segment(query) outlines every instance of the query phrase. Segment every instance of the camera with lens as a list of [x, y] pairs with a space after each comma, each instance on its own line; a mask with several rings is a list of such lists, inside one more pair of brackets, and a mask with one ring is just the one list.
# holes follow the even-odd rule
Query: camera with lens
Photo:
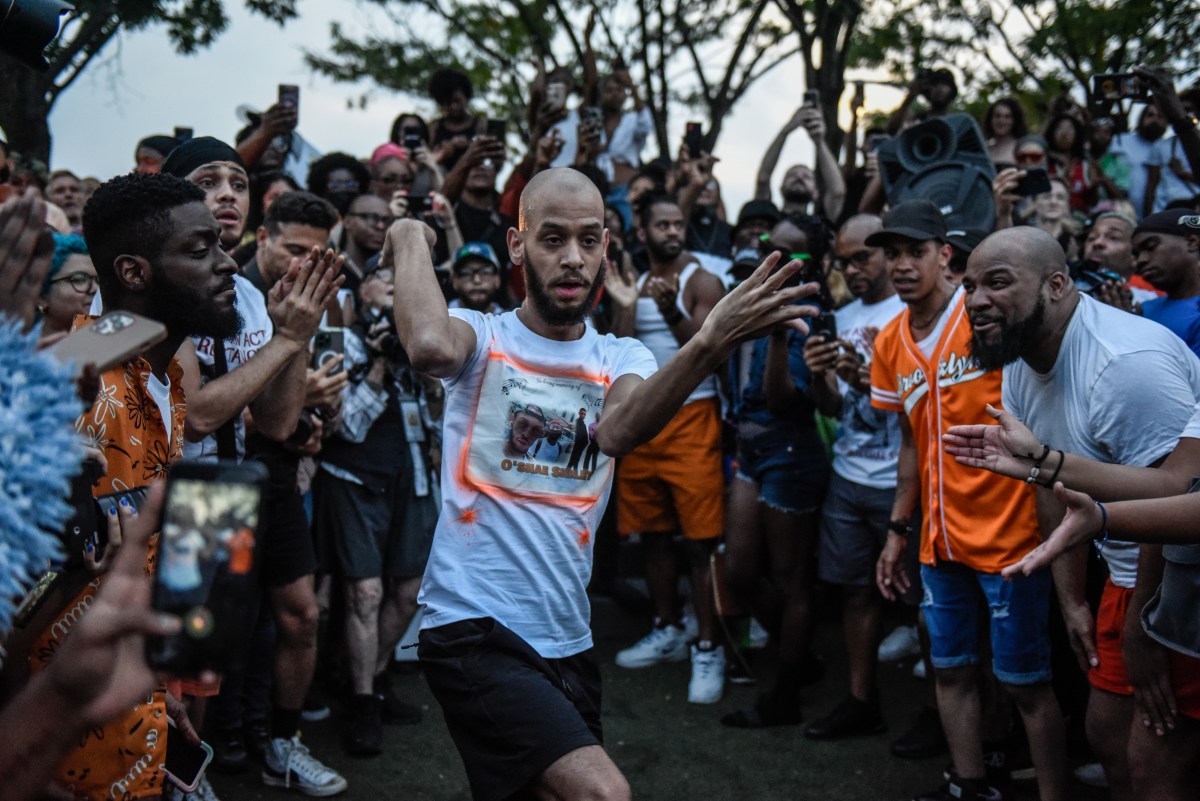
[[1094, 296], [1105, 283], [1124, 284], [1126, 280], [1120, 274], [1103, 267], [1096, 261], [1087, 259], [1074, 262], [1069, 265], [1070, 274], [1077, 288], [1082, 292]]
[[388, 306], [377, 312], [371, 323], [372, 327], [382, 321], [386, 321], [389, 326], [376, 347], [368, 346], [374, 355], [381, 356], [389, 360], [398, 361], [405, 355], [396, 328], [394, 310]]

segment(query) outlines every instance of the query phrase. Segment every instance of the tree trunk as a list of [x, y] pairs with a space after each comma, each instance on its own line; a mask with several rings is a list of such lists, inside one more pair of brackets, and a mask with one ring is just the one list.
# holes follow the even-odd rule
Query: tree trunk
[[8, 56], [0, 54], [0, 86], [5, 87], [0, 93], [0, 127], [4, 132], [11, 151], [49, 164], [51, 148], [51, 138], [48, 119], [52, 104], [49, 98], [52, 84], [49, 76], [35, 71]]

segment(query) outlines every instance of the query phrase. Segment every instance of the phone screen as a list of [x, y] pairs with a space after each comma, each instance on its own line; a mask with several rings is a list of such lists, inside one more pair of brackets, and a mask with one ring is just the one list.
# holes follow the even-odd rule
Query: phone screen
[[506, 121], [498, 119], [489, 119], [487, 122], [487, 135], [503, 142], [506, 137]]
[[698, 158], [703, 150], [703, 136], [701, 123], [697, 122], [687, 122], [685, 128], [685, 146], [691, 158]]
[[1051, 185], [1047, 171], [1043, 168], [1035, 168], [1027, 171], [1026, 175], [1019, 179], [1016, 189], [1017, 194], [1024, 197], [1040, 195], [1051, 190]]
[[279, 105], [289, 105], [295, 109], [298, 114], [299, 98], [299, 86], [293, 85], [279, 84], [277, 98]]
[[209, 669], [228, 671], [242, 664], [251, 621], [245, 613], [257, 588], [255, 573], [255, 549], [266, 470], [259, 462], [181, 463], [173, 468], [168, 480], [154, 584], [154, 607], [179, 616], [184, 623], [181, 632], [170, 637], [147, 639], [147, 655], [150, 666], [192, 676]]
[[164, 769], [174, 783], [186, 792], [194, 792], [198, 786], [204, 772], [212, 758], [213, 752], [210, 746], [202, 741], [199, 745], [189, 742], [172, 721], [168, 720], [167, 748]]

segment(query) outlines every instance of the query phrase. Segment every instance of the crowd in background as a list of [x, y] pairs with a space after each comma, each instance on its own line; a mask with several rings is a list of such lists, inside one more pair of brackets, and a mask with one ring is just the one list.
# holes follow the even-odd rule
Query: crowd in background
[[[318, 154], [301, 136], [297, 107], [285, 101], [250, 116], [231, 140], [150, 135], [134, 145], [130, 176], [82, 178], [66, 166], [48, 172], [0, 144], [0, 306], [10, 375], [46, 357], [35, 354], [107, 310], [125, 309], [165, 323], [168, 339], [106, 372], [84, 371], [74, 416], [81, 443], [61, 453], [61, 487], [85, 463], [58, 521], [57, 581], [22, 619], [6, 620], [4, 731], [12, 721], [47, 717], [38, 708], [73, 710], [59, 731], [42, 722], [3, 747], [0, 780], [19, 799], [64, 791], [70, 798], [216, 798], [206, 778], [194, 792], [164, 783], [165, 715], [215, 748], [214, 770], [256, 767], [265, 782], [313, 795], [337, 795], [353, 783], [309, 752], [297, 732], [329, 708], [343, 709], [344, 746], [352, 754], [378, 755], [385, 725], [422, 723], [388, 668], [418, 606], [439, 509], [444, 385], [412, 367], [396, 333], [397, 286], [386, 234], [398, 219], [429, 225], [436, 274], [450, 307], [500, 314], [523, 303], [536, 276], [513, 266], [508, 231], [519, 223], [520, 195], [536, 174], [560, 166], [585, 174], [605, 198], [606, 284], [588, 323], [600, 332], [640, 339], [662, 366], [701, 329], [708, 312], [773, 253], [804, 262], [803, 279], [820, 285], [810, 334], [787, 330], [742, 345], [656, 438], [620, 460], [608, 518], [596, 536], [596, 593], [619, 592], [613, 554], [621, 543], [637, 543], [652, 614], [645, 636], [615, 656], [625, 670], [691, 660], [688, 701], [711, 705], [729, 682], [760, 683], [760, 700], [713, 723], [735, 728], [800, 725], [802, 689], [825, 671], [813, 644], [815, 586], [837, 587], [849, 673], [845, 701], [809, 712], [804, 737], [841, 740], [885, 731], [876, 664], [918, 655], [931, 680], [925, 711], [891, 746], [897, 758], [949, 753], [954, 764], [940, 789], [917, 797], [1006, 798], [1014, 775], [1035, 772], [1043, 799], [1070, 798], [1065, 744], [1070, 721], [1086, 734], [1094, 757], [1076, 771], [1080, 781], [1109, 786], [1113, 798], [1186, 798], [1200, 763], [1200, 639], [1172, 627], [1163, 548], [1114, 543], [1051, 578], [1002, 580], [1060, 521], [1029, 487], [1057, 479], [1102, 501], [1142, 496], [1084, 470], [1073, 454], [1110, 464], [1186, 470], [1193, 407], [1200, 401], [1200, 86], [1178, 91], [1161, 71], [1138, 70], [1148, 101], [1087, 107], [1061, 97], [1051, 109], [1000, 97], [971, 125], [989, 160], [994, 219], [962, 230], [947, 224], [953, 211], [890, 192], [882, 158], [906, 130], [956, 113], [957, 83], [948, 70], [923, 71], [885, 126], [844, 131], [844, 163], [838, 164], [820, 107], [801, 105], [763, 155], [754, 200], [727, 210], [703, 134], [689, 132], [675, 157], [650, 160], [645, 150], [655, 124], [624, 64], [542, 72], [529, 89], [526, 142], [473, 101], [473, 85], [463, 72], [437, 70], [428, 86], [438, 110], [433, 120], [402, 112], [373, 152]], [[267, 467], [246, 664], [160, 684], [141, 659], [141, 636], [173, 633], [179, 624], [147, 612], [140, 583], [162, 492], [150, 489], [181, 459], [258, 461]], [[542, 468], [587, 473], [599, 452], [595, 415], [587, 409], [512, 409], [506, 458]], [[816, 153], [814, 163], [777, 168], [784, 142], [803, 128]], [[35, 469], [12, 453], [19, 412], [3, 411], [6, 475]], [[765, 676], [754, 651], [768, 640], [778, 650], [777, 668]], [[1021, 182], [1039, 168], [1049, 188], [1029, 195]], [[1012, 412], [985, 435], [988, 404]], [[1100, 368], [1130, 356], [1148, 373]], [[1068, 358], [1090, 366], [1056, 386]], [[28, 582], [45, 570], [44, 556], [23, 567]], [[103, 549], [77, 532], [102, 529]]]

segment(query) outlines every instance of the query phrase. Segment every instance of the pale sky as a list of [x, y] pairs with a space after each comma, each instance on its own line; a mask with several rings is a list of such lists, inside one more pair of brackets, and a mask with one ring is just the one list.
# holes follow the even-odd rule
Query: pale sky
[[[171, 132], [175, 126], [193, 127], [197, 135], [211, 135], [230, 141], [242, 125], [234, 111], [242, 103], [261, 109], [275, 101], [278, 83], [295, 83], [301, 87], [300, 133], [322, 152], [341, 150], [363, 158], [385, 140], [396, 113], [412, 109], [430, 119], [435, 109], [431, 100], [375, 89], [366, 109], [348, 108], [347, 99], [360, 95], [371, 86], [338, 84], [313, 74], [303, 62], [301, 49], [326, 50], [330, 22], [337, 19], [348, 32], [361, 32], [379, 21], [357, 3], [307, 0], [300, 3], [301, 17], [283, 28], [248, 13], [238, 1], [227, 2], [232, 24], [213, 46], [189, 57], [174, 53], [161, 26], [119, 37], [59, 99], [49, 121], [53, 139], [51, 166], [104, 179], [132, 168], [135, 143], [146, 135]], [[756, 84], [727, 120], [717, 149], [720, 160], [716, 170], [730, 218], [751, 195], [761, 154], [802, 100], [802, 68], [797, 60], [784, 64]], [[795, 131], [785, 147], [773, 180], [775, 190], [786, 166], [798, 162], [812, 163], [812, 148], [805, 131]], [[873, 87], [868, 90], [868, 105], [891, 107], [901, 99], [899, 91]], [[674, 141], [678, 141], [688, 116], [686, 110], [673, 110], [669, 128]], [[647, 160], [658, 154], [652, 141], [642, 155]], [[477, 103], [476, 111], [488, 111]]]

